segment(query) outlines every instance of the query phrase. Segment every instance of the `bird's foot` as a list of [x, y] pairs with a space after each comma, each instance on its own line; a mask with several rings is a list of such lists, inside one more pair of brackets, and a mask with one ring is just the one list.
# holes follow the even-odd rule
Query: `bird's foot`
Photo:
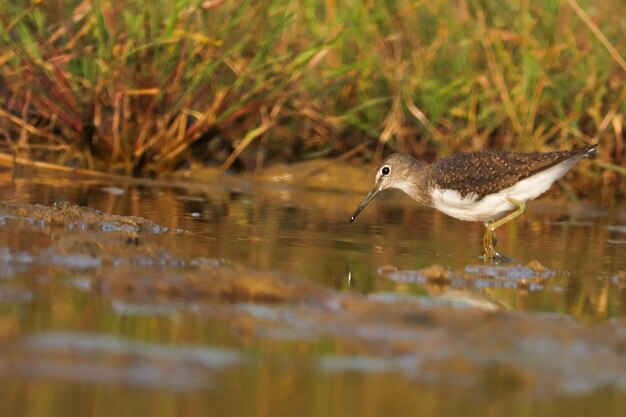
[[484, 250], [484, 254], [481, 258], [483, 259], [485, 263], [494, 264], [505, 263], [509, 263], [514, 261], [514, 259], [508, 257], [497, 252], [496, 253], [495, 247], [497, 243], [497, 237], [494, 228], [488, 226], [484, 234], [483, 238]]
[[494, 265], [510, 263], [516, 262], [516, 260], [507, 256], [494, 251], [489, 257], [486, 253], [478, 258], [483, 260], [485, 264], [490, 265]]

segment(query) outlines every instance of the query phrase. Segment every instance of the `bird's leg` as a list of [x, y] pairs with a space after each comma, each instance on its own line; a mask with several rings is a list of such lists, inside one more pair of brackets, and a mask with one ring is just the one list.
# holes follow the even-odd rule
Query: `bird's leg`
[[485, 253], [485, 259], [490, 260], [498, 256], [495, 250], [495, 246], [497, 241], [495, 229], [512, 220], [524, 213], [526, 209], [525, 203], [507, 196], [506, 200], [515, 205], [518, 208], [514, 211], [496, 221], [492, 222], [486, 223], [486, 230], [483, 237], [483, 242]]
[[490, 223], [485, 223], [486, 228], [485, 232], [483, 236], [483, 242], [485, 254], [485, 259], [489, 260], [493, 259], [496, 255], [495, 247], [497, 240], [495, 230]]
[[512, 220], [524, 213], [526, 209], [526, 204], [518, 200], [508, 197], [506, 197], [506, 200], [513, 204], [518, 208], [516, 210], [496, 221], [490, 224], [491, 228], [495, 229]]

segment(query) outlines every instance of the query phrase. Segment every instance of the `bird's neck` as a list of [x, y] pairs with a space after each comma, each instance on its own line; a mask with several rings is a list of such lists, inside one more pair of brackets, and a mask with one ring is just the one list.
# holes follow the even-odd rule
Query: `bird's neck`
[[412, 198], [421, 204], [429, 206], [432, 205], [432, 198], [429, 191], [429, 165], [418, 163], [415, 169], [412, 170], [411, 175], [407, 176], [403, 182], [397, 185], [397, 187], [406, 193]]

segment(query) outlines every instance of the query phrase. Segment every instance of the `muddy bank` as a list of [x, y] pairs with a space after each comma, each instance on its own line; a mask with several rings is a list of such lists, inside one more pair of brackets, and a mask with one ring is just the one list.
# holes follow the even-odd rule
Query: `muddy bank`
[[[489, 266], [470, 265], [459, 271], [435, 265], [417, 271], [399, 271], [392, 267], [381, 267], [380, 274], [385, 279], [436, 288], [428, 297], [385, 292], [366, 295], [353, 291], [337, 291], [290, 274], [247, 267], [227, 260], [207, 257], [188, 258], [167, 240], [189, 233], [181, 229], [169, 230], [143, 218], [118, 216], [67, 204], [48, 206], [3, 203], [0, 207], [0, 261], [3, 273], [0, 283], [1, 305], [32, 306], [53, 295], [59, 284], [70, 289], [70, 294], [84, 294], [108, 305], [117, 317], [185, 315], [196, 320], [218, 320], [233, 340], [314, 345], [330, 340], [342, 343], [342, 350], [311, 354], [305, 366], [322, 373], [397, 374], [416, 384], [460, 386], [470, 390], [491, 390], [542, 396], [553, 394], [589, 393], [608, 388], [626, 392], [626, 323], [622, 318], [596, 324], [583, 324], [570, 317], [555, 314], [514, 312], [488, 298], [463, 289], [490, 286], [515, 286], [521, 291], [540, 291], [555, 274], [537, 261], [527, 265]], [[17, 375], [23, 379], [40, 377], [149, 386], [157, 381], [182, 389], [204, 385], [214, 373], [269, 360], [262, 355], [251, 355], [243, 348], [193, 350], [126, 341], [89, 332], [44, 329], [35, 333], [23, 328], [18, 319], [5, 316], [0, 322], [0, 340], [4, 353], [0, 357], [0, 370], [4, 376]], [[171, 368], [179, 370], [168, 383], [162, 380]], [[615, 286], [623, 285], [622, 273], [615, 276]], [[297, 360], [286, 355], [283, 361]], [[294, 361], [290, 366], [304, 366]]]

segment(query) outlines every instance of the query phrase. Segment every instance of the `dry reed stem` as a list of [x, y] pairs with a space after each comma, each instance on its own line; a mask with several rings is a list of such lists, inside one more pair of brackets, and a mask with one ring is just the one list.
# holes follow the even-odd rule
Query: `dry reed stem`
[[597, 26], [589, 17], [579, 5], [576, 0], [567, 0], [570, 5], [578, 15], [585, 24], [602, 44], [607, 50], [611, 56], [620, 67], [626, 72], [626, 62], [620, 54]]
[[1, 108], [0, 109], [0, 117], [8, 120], [15, 124], [21, 128], [27, 130], [30, 134], [45, 138], [52, 140], [56, 142], [63, 142], [60, 138], [55, 135], [34, 126], [30, 124], [23, 119], [8, 112]]
[[275, 124], [283, 105], [284, 100], [280, 100], [279, 102], [275, 103], [271, 111], [267, 115], [267, 110], [265, 106], [263, 106], [261, 113], [262, 120], [261, 125], [256, 128], [249, 131], [239, 144], [233, 151], [219, 169], [219, 174], [224, 174], [227, 169], [230, 168], [238, 156], [257, 138], [265, 133]]

